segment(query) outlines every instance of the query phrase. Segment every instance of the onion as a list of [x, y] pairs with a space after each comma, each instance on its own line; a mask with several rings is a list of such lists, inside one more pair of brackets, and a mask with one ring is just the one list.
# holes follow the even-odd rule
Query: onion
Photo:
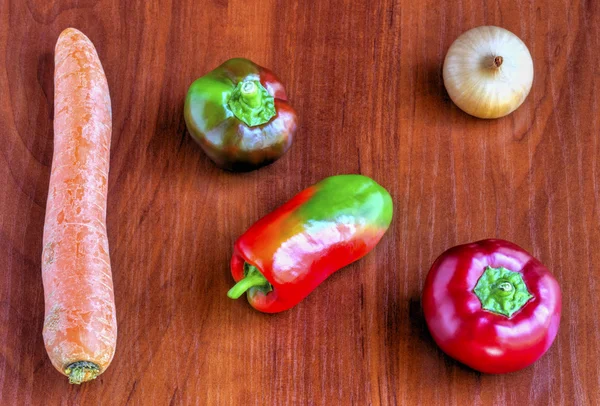
[[520, 106], [530, 92], [534, 75], [532, 58], [528, 49], [521, 39], [508, 30], [494, 26], [481, 26], [467, 31], [457, 38], [450, 47], [445, 59], [443, 69], [443, 81], [450, 97], [457, 106], [468, 114], [481, 118], [496, 118], [504, 116], [512, 112]]

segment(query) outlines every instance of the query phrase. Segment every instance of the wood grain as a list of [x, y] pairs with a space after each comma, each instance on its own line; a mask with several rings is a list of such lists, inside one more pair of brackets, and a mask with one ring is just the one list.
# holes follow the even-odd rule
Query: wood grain
[[[351, 1], [216, 0], [148, 1], [88, 0], [0, 0], [0, 256], [4, 258], [0, 273], [0, 404], [208, 404], [212, 405], [587, 404], [600, 404], [600, 269], [600, 117], [600, 63], [600, 2], [567, 0], [504, 2], [409, 0]], [[113, 138], [107, 219], [120, 331], [115, 359], [108, 371], [92, 384], [71, 387], [51, 366], [42, 344], [43, 300], [41, 273], [42, 230], [52, 154], [53, 52], [58, 33], [70, 25], [80, 29], [94, 41], [107, 74], [113, 105]], [[533, 367], [505, 376], [481, 375], [454, 362], [436, 348], [425, 326], [420, 305], [420, 292], [430, 264], [445, 248], [487, 236], [513, 240], [542, 260], [560, 281], [564, 296], [562, 325], [554, 346]], [[233, 302], [224, 295], [233, 282], [227, 267], [234, 241], [249, 225], [300, 190], [328, 175], [358, 172], [372, 177], [390, 190], [396, 205], [392, 227], [372, 254], [330, 278], [294, 310], [270, 316], [253, 311], [244, 300]], [[291, 151], [276, 164], [250, 174], [230, 174], [217, 169], [186, 134], [182, 111], [184, 96], [191, 81], [233, 56], [247, 57], [278, 72], [302, 121]], [[536, 67], [533, 88], [525, 103], [509, 117], [491, 121], [475, 119], [461, 112], [448, 98], [441, 79], [442, 58], [453, 40], [466, 29], [483, 24], [499, 25], [516, 33], [529, 47]]]

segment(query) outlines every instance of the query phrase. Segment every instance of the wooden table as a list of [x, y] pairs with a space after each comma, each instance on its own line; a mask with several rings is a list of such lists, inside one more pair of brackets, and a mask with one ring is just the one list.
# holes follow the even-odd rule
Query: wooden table
[[[600, 1], [449, 2], [402, 0], [362, 1], [188, 0], [182, 1], [2, 0], [0, 4], [0, 118], [2, 130], [0, 173], [0, 400], [2, 405], [49, 404], [349, 405], [444, 404], [598, 404], [600, 400], [600, 141]], [[74, 387], [50, 365], [41, 335], [44, 310], [41, 274], [42, 233], [53, 146], [53, 49], [59, 33], [68, 26], [78, 27], [94, 41], [107, 74], [113, 104], [113, 136], [107, 219], [120, 331], [116, 356], [108, 371], [92, 383]], [[481, 375], [448, 358], [434, 344], [424, 322], [419, 296], [432, 261], [449, 246], [487, 237], [501, 237], [516, 242], [542, 260], [560, 281], [564, 297], [561, 330], [549, 352], [530, 368], [505, 376]], [[251, 224], [301, 190], [328, 175], [357, 172], [373, 177], [390, 191], [395, 201], [394, 224], [372, 254], [331, 277], [296, 308], [274, 316], [254, 312], [245, 300], [232, 301], [224, 295], [233, 282], [228, 267], [233, 242]], [[274, 165], [245, 175], [218, 170], [186, 133], [182, 102], [191, 81], [233, 56], [247, 57], [278, 72], [302, 121], [292, 150]], [[463, 31], [482, 24], [500, 25], [516, 33], [529, 46], [535, 65], [534, 87], [522, 107], [506, 118], [489, 121], [471, 118], [451, 103], [442, 83], [441, 66], [449, 45]]]

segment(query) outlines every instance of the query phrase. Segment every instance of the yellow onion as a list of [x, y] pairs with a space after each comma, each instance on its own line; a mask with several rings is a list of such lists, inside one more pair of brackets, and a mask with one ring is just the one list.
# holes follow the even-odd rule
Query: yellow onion
[[507, 115], [519, 107], [530, 92], [534, 75], [532, 58], [528, 49], [521, 39], [508, 30], [494, 26], [481, 26], [467, 31], [457, 38], [450, 47], [445, 59], [443, 69], [443, 81], [450, 97], [457, 106], [468, 114], [481, 118], [497, 118]]

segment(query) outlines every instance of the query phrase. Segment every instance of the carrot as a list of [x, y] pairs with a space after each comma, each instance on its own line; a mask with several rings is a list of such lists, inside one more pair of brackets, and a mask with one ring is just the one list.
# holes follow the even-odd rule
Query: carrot
[[106, 370], [113, 357], [116, 345], [117, 329], [112, 277], [106, 228], [107, 187], [112, 124], [110, 96], [106, 77], [93, 44], [84, 34], [71, 27], [61, 33], [55, 49], [54, 148], [43, 237], [42, 272], [45, 300], [45, 315], [43, 335], [47, 352], [54, 367], [69, 378], [70, 383], [78, 384], [94, 379]]

